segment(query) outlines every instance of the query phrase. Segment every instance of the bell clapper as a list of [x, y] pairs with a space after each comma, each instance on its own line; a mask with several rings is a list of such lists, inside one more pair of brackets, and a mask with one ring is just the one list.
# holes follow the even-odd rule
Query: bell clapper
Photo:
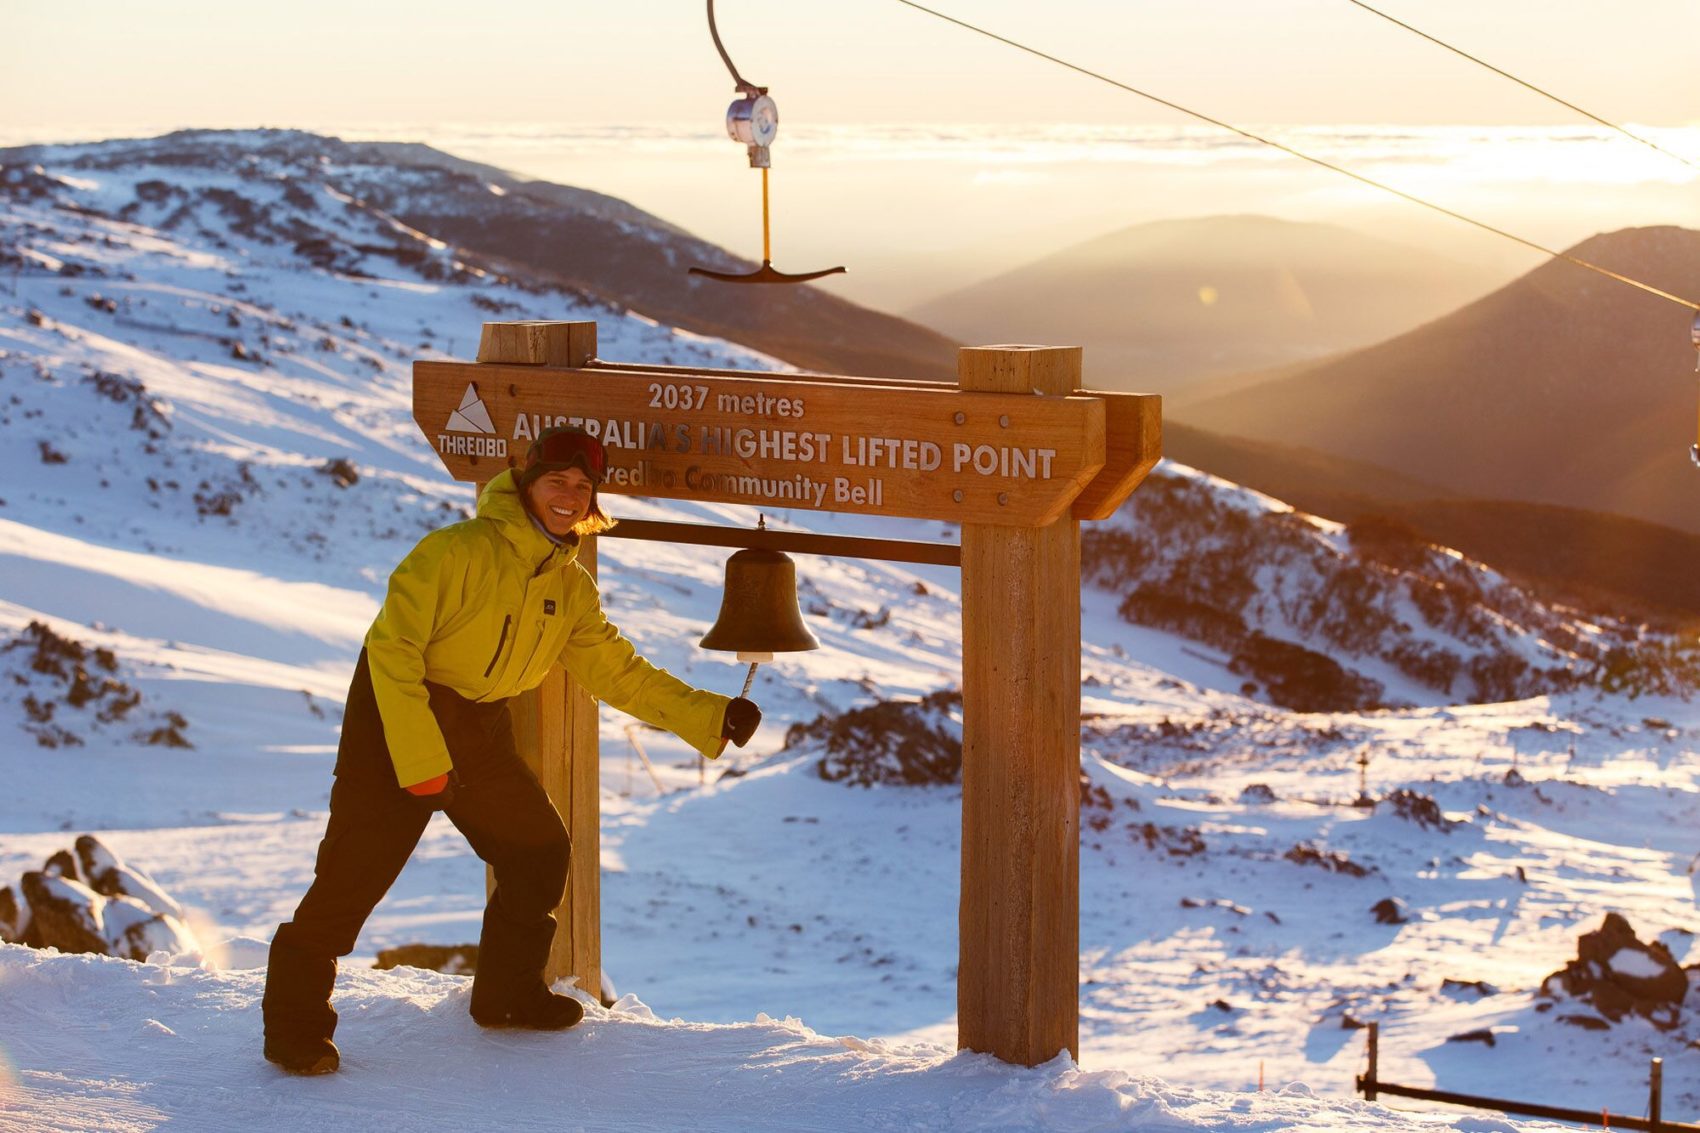
[[745, 651], [737, 653], [737, 657], [740, 662], [749, 662], [749, 666], [743, 686], [739, 697], [747, 697], [751, 689], [758, 664], [771, 662], [773, 658], [772, 652], [749, 652]]

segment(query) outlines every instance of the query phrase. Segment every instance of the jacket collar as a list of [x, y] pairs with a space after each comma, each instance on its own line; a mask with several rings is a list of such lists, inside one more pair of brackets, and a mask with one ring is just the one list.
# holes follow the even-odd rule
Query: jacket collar
[[[535, 564], [539, 570], [552, 565], [564, 565], [576, 557], [579, 539], [573, 535], [559, 542], [552, 539], [533, 522], [522, 501], [515, 483], [513, 470], [505, 470], [487, 484], [478, 501], [478, 517], [493, 522], [506, 539], [511, 543], [524, 561]], [[548, 561], [553, 557], [559, 561], [553, 564]]]

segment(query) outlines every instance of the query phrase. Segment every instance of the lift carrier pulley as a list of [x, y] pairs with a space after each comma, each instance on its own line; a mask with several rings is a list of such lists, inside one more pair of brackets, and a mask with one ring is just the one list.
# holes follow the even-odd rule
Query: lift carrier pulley
[[762, 260], [760, 269], [750, 273], [721, 272], [700, 267], [690, 267], [690, 273], [725, 282], [743, 284], [774, 283], [799, 283], [846, 271], [842, 266], [810, 272], [792, 274], [780, 272], [773, 268], [770, 229], [769, 178], [771, 160], [770, 148], [777, 135], [779, 120], [776, 103], [768, 94], [768, 88], [750, 83], [740, 75], [720, 40], [714, 18], [714, 0], [707, 0], [708, 22], [714, 44], [732, 77], [739, 95], [726, 112], [726, 126], [729, 136], [747, 147], [750, 167], [760, 169], [762, 181]]

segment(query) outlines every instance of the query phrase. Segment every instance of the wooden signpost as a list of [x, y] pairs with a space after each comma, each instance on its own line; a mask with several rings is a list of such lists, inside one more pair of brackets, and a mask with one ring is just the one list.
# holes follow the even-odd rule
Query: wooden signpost
[[[1105, 405], [1097, 398], [1023, 393], [967, 393], [934, 383], [933, 388], [811, 384], [801, 388], [784, 380], [702, 373], [643, 378], [642, 374], [579, 372], [567, 383], [554, 370], [486, 363], [420, 362], [415, 364], [415, 416], [456, 478], [479, 479], [521, 457], [532, 438], [544, 427], [566, 424], [584, 427], [602, 440], [610, 461], [604, 492], [1040, 527], [1057, 519], [1105, 464]], [[501, 433], [452, 431], [447, 424], [481, 424], [503, 422]]]
[[[961, 524], [964, 728], [962, 881], [958, 986], [959, 1046], [1030, 1066], [1078, 1049], [1078, 915], [1080, 636], [1079, 522], [1111, 516], [1160, 456], [1160, 401], [1155, 396], [1082, 391], [1079, 347], [989, 346], [961, 350], [958, 387], [923, 381], [613, 364], [598, 360], [594, 323], [485, 323], [478, 363], [423, 361], [414, 364], [414, 419], [455, 478], [482, 484], [523, 458], [530, 440], [551, 424], [574, 424], [600, 437], [610, 457], [603, 493], [935, 519]], [[571, 876], [549, 974], [578, 976], [580, 987], [600, 987], [598, 755], [596, 705], [558, 669], [516, 712], [516, 735], [560, 810], [573, 840]]]

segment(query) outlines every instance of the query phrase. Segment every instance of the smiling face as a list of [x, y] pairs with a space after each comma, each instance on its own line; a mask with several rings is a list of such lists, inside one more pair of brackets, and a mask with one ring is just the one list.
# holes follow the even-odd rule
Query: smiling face
[[581, 469], [574, 467], [561, 471], [548, 472], [538, 477], [526, 488], [525, 501], [530, 511], [553, 536], [562, 537], [571, 533], [574, 527], [588, 515], [595, 483]]

